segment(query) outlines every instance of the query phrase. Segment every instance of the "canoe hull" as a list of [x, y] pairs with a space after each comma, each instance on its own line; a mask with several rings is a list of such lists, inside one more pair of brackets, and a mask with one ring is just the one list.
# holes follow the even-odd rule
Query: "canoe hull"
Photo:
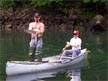
[[68, 68], [73, 66], [82, 61], [86, 59], [87, 55], [86, 53], [86, 49], [83, 49], [82, 52], [83, 53], [71, 61], [66, 63], [62, 63], [54, 62], [58, 60], [59, 54], [58, 56], [54, 56], [46, 58], [44, 58], [50, 61], [46, 63], [38, 63], [40, 64], [36, 63], [37, 64], [33, 63], [31, 64], [27, 63], [29, 64], [20, 63], [16, 63], [10, 62], [8, 61], [6, 64], [6, 74], [9, 75], [15, 75], [19, 74], [32, 73], [36, 72], [36, 73], [41, 72], [57, 69], [64, 68]]

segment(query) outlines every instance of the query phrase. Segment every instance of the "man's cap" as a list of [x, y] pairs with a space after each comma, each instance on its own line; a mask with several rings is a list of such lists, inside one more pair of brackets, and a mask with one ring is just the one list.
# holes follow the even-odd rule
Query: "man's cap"
[[40, 17], [40, 14], [39, 13], [35, 13], [34, 17]]
[[79, 35], [80, 34], [79, 30], [74, 30], [73, 34], [75, 35]]

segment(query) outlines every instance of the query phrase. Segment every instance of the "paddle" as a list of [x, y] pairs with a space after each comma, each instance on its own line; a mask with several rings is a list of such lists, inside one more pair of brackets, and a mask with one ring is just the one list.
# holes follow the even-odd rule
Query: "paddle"
[[62, 53], [58, 54], [61, 56], [57, 56], [58, 60], [52, 62], [48, 62], [53, 64], [54, 63], [59, 63], [63, 64], [64, 63], [68, 63], [72, 61], [72, 57], [68, 56], [62, 56], [62, 60], [61, 58], [60, 60]]

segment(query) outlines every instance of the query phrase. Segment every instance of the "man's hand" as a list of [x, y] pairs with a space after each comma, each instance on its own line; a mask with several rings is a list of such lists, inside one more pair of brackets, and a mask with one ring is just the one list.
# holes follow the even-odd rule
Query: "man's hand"
[[66, 42], [66, 44], [64, 48], [62, 49], [63, 51], [67, 48], [70, 47], [70, 43], [68, 42]]
[[36, 33], [40, 33], [40, 30], [38, 29], [35, 30]]
[[31, 30], [24, 30], [24, 32], [36, 34], [38, 32]]
[[66, 48], [61, 49], [64, 51], [65, 49]]
[[71, 44], [68, 42], [66, 42], [66, 44]]

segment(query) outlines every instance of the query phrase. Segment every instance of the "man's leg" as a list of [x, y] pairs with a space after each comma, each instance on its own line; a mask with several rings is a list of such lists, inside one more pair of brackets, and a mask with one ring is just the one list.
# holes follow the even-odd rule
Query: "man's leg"
[[79, 48], [78, 50], [72, 50], [72, 58], [73, 58], [77, 57], [80, 52]]
[[37, 59], [39, 60], [37, 61], [42, 61], [42, 48], [38, 47], [37, 47], [35, 52], [36, 58]]
[[34, 62], [32, 61], [34, 61], [35, 51], [36, 49], [35, 44], [35, 40], [33, 39], [31, 39], [30, 44], [29, 53], [29, 57], [30, 61]]
[[29, 51], [29, 59], [32, 63], [34, 61], [35, 49], [36, 48], [31, 48], [30, 46]]
[[39, 38], [37, 44], [35, 53], [36, 57], [38, 60], [39, 61], [41, 62], [42, 60], [42, 50], [43, 42], [42, 38]]
[[64, 59], [62, 58], [69, 55], [72, 55], [72, 50], [64, 50], [61, 57], [60, 56], [60, 60]]

